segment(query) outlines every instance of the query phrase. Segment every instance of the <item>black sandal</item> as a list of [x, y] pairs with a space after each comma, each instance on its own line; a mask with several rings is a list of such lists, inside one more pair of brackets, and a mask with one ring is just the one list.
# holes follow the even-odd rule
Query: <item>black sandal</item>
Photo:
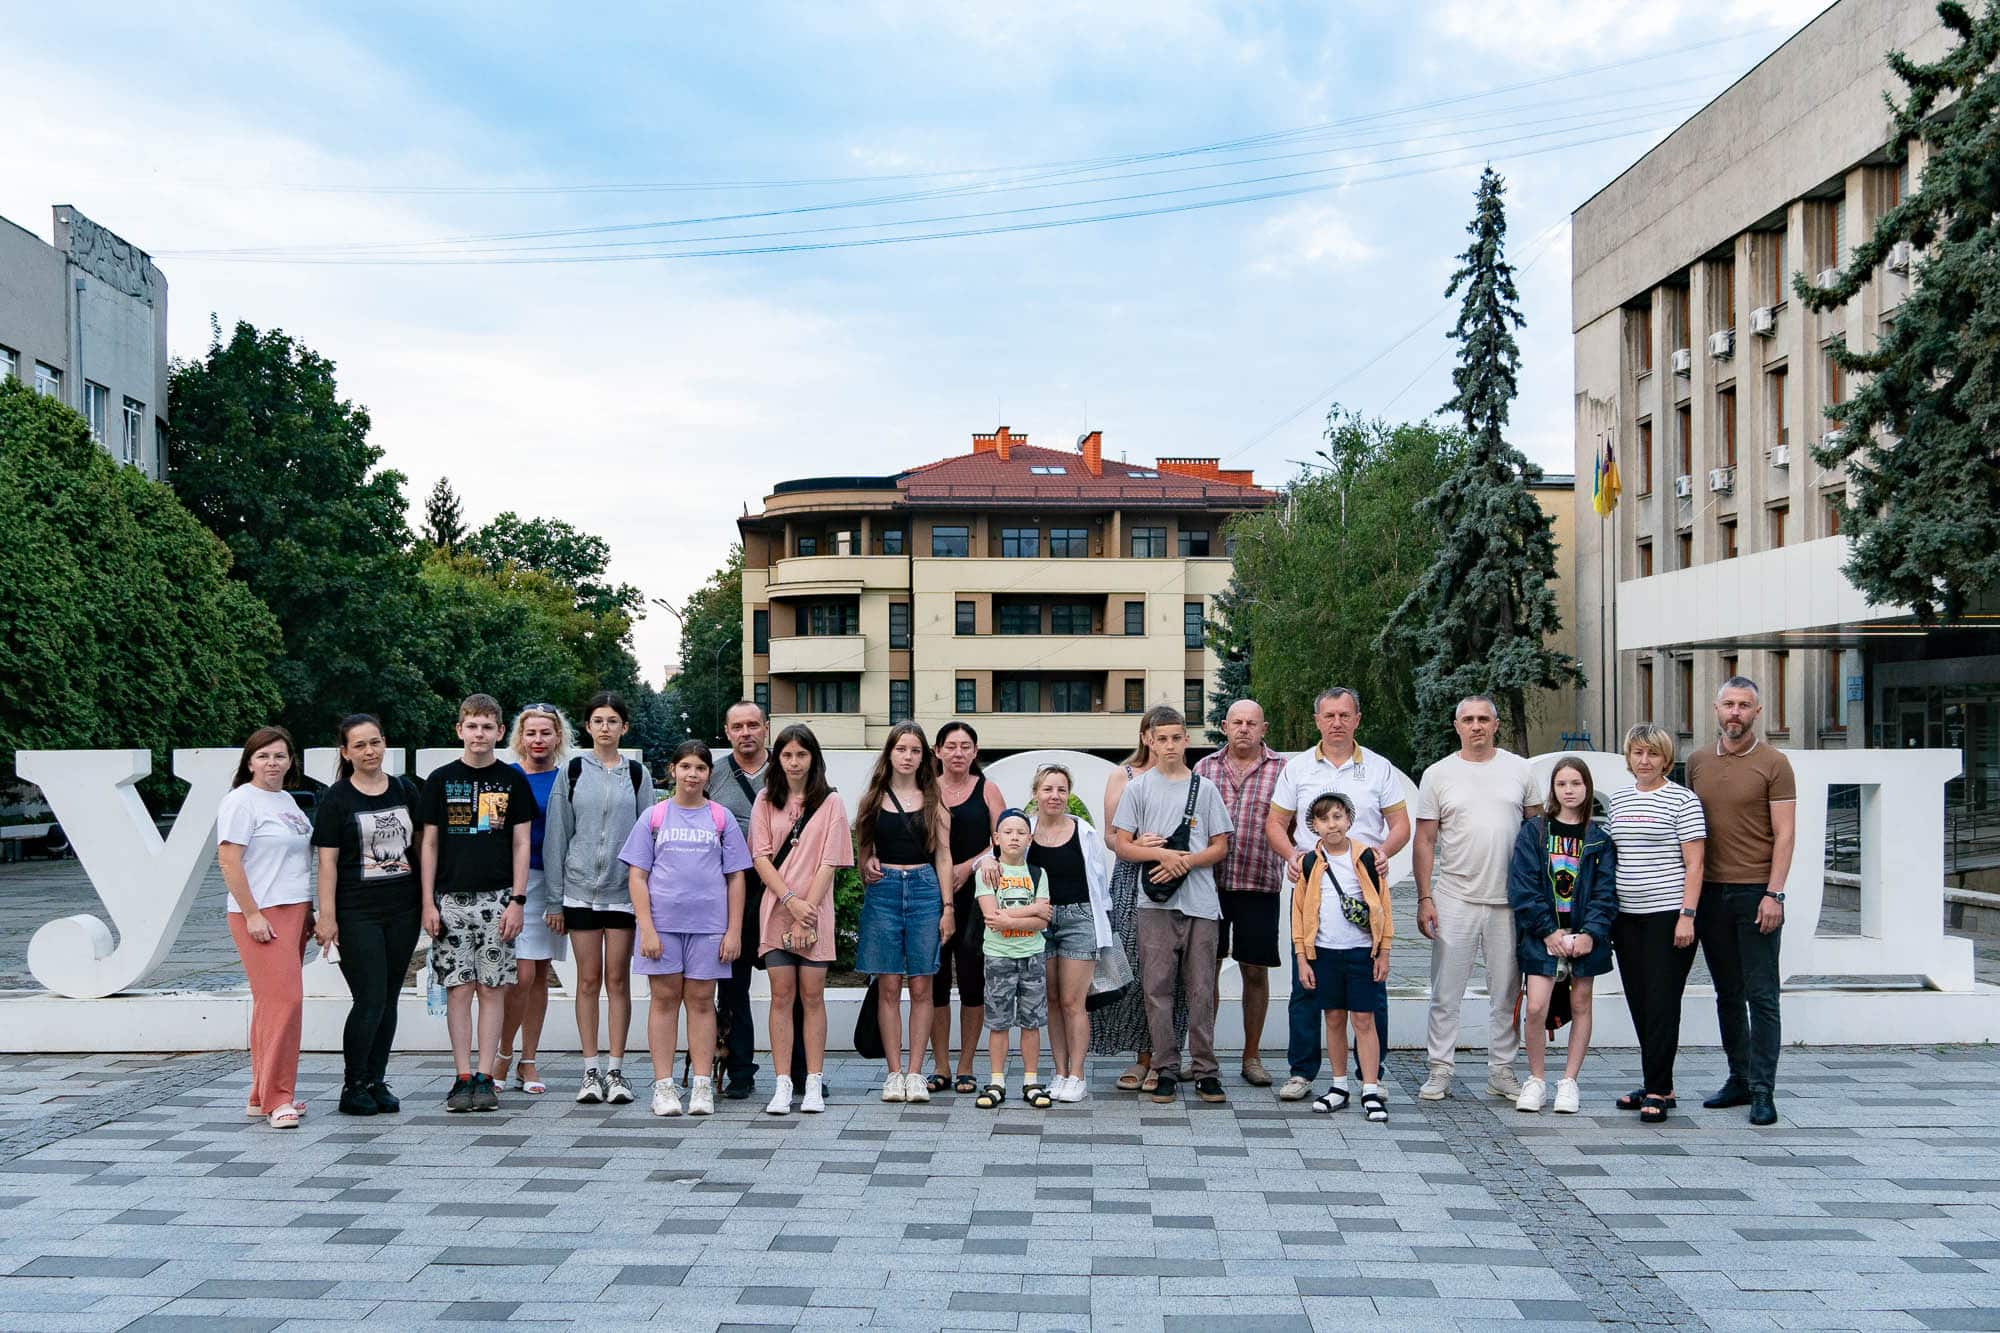
[[1380, 1092], [1367, 1092], [1360, 1099], [1368, 1121], [1378, 1123], [1387, 1123], [1386, 1097]]
[[1049, 1109], [1053, 1104], [1053, 1099], [1043, 1083], [1029, 1083], [1024, 1086], [1023, 1100], [1034, 1109]]
[[1313, 1101], [1312, 1110], [1317, 1113], [1327, 1114], [1343, 1110], [1349, 1105], [1350, 1097], [1348, 1090], [1331, 1086], [1327, 1092]]
[[[1639, 1088], [1619, 1097], [1615, 1103], [1619, 1110], [1634, 1111], [1642, 1109], [1647, 1096], [1646, 1090]], [[1677, 1097], [1671, 1093], [1663, 1096], [1662, 1101], [1667, 1108], [1672, 1109], [1677, 1106]]]
[[1641, 1122], [1655, 1124], [1663, 1122], [1667, 1117], [1671, 1100], [1663, 1096], [1646, 1094], [1639, 1115]]
[[926, 1088], [932, 1094], [938, 1094], [950, 1088], [950, 1080], [941, 1073], [933, 1073], [926, 1081]]
[[994, 1109], [1001, 1105], [1006, 1099], [1006, 1092], [1004, 1086], [997, 1084], [988, 1084], [979, 1094], [975, 1105], [980, 1109]]
[[959, 1074], [952, 1084], [952, 1091], [957, 1095], [968, 1095], [977, 1091], [977, 1087], [974, 1077], [969, 1074]]

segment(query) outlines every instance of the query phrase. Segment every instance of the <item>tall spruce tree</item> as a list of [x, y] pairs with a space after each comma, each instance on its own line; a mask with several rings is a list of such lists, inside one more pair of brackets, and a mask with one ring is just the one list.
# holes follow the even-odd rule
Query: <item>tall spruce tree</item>
[[1228, 738], [1221, 728], [1233, 703], [1251, 696], [1251, 644], [1247, 631], [1247, 593], [1233, 573], [1230, 582], [1212, 600], [1211, 614], [1205, 621], [1205, 633], [1209, 645], [1222, 659], [1215, 686], [1209, 693], [1206, 737], [1212, 744], [1223, 745]]
[[1479, 183], [1469, 245], [1447, 288], [1446, 297], [1464, 294], [1452, 337], [1460, 343], [1454, 395], [1442, 408], [1460, 418], [1466, 443], [1453, 471], [1422, 507], [1436, 520], [1441, 537], [1436, 557], [1415, 588], [1391, 616], [1377, 644], [1385, 652], [1405, 652], [1416, 659], [1417, 715], [1411, 741], [1419, 762], [1429, 762], [1453, 749], [1452, 716], [1456, 701], [1470, 694], [1489, 693], [1501, 703], [1503, 736], [1518, 753], [1527, 753], [1528, 693], [1584, 681], [1575, 658], [1550, 648], [1546, 640], [1561, 627], [1552, 585], [1558, 574], [1550, 521], [1526, 487], [1541, 472], [1505, 439], [1511, 403], [1518, 391], [1519, 352], [1512, 332], [1524, 324], [1512, 268], [1505, 258], [1504, 180], [1489, 165]]
[[440, 477], [428, 495], [425, 505], [425, 518], [421, 533], [422, 539], [430, 545], [452, 554], [465, 539], [466, 533], [461, 503], [448, 479]]
[[1869, 377], [1849, 400], [1827, 410], [1839, 428], [1813, 449], [1821, 467], [1846, 469], [1847, 489], [1841, 519], [1853, 545], [1845, 573], [1877, 603], [1911, 606], [1922, 621], [1958, 617], [2000, 578], [2000, 295], [2000, 13], [2000, 0], [1991, 0], [1976, 19], [1958, 2], [1937, 5], [1942, 22], [1959, 40], [1943, 57], [1924, 65], [1891, 51], [1888, 65], [1909, 91], [1900, 105], [1887, 98], [1895, 118], [1895, 150], [1901, 159], [1915, 140], [1927, 149], [1916, 189], [1882, 215], [1832, 287], [1818, 288], [1799, 276], [1796, 290], [1812, 310], [1837, 310], [1859, 291], [1902, 242], [1913, 249], [1912, 288], [1870, 352], [1858, 353], [1837, 337], [1833, 354], [1844, 371]]

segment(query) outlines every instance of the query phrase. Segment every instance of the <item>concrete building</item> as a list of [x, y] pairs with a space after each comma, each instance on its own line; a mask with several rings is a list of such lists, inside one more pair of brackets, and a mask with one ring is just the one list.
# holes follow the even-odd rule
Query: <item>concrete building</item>
[[[1883, 58], [1891, 48], [1932, 60], [1949, 45], [1932, 6], [1900, 0], [1840, 0], [1574, 212], [1573, 233], [1578, 631], [1591, 682], [1580, 708], [1607, 739], [1638, 719], [1658, 719], [1691, 744], [1712, 734], [1709, 704], [1721, 680], [1738, 671], [1763, 683], [1768, 732], [1784, 747], [1953, 746], [1966, 751], [1959, 810], [1991, 807], [2000, 770], [2000, 637], [1988, 631], [1916, 627], [1906, 608], [1873, 605], [1841, 574], [1849, 543], [1839, 530], [1845, 475], [1816, 465], [1810, 447], [1831, 428], [1823, 412], [1850, 392], [1827, 350], [1836, 335], [1868, 351], [1910, 290], [1910, 255], [1894, 254], [1844, 309], [1814, 315], [1791, 296], [1792, 275], [1835, 269], [1924, 169], [1921, 144], [1898, 163], [1884, 92], [1901, 92]], [[1606, 439], [1615, 441], [1625, 497], [1611, 518], [1589, 510], [1592, 466]]]
[[0, 219], [0, 375], [11, 375], [76, 409], [88, 421], [94, 438], [115, 457], [157, 479], [164, 476], [168, 386], [167, 281], [147, 254], [65, 204], [54, 207], [53, 245], [4, 219]]
[[1275, 495], [1212, 458], [1164, 458], [1150, 467], [1105, 459], [1101, 431], [1082, 436], [1075, 451], [1042, 448], [1003, 428], [973, 437], [973, 451], [891, 475], [806, 478], [779, 483], [760, 512], [739, 520], [744, 546], [744, 677], [779, 725], [804, 719], [829, 747], [876, 747], [894, 722], [913, 718], [930, 730], [954, 716], [972, 721], [989, 753], [1053, 746], [1122, 754], [1137, 737], [1137, 715], [1156, 702], [1201, 712], [1220, 663], [1203, 642], [1202, 619], [1231, 574], [1222, 528], [1229, 516], [1269, 504]]

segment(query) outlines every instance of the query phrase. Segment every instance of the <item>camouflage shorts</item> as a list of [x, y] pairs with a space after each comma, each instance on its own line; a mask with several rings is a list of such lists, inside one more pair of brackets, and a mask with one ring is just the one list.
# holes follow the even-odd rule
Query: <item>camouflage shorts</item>
[[988, 1031], [997, 1032], [1019, 1029], [1041, 1029], [1047, 1026], [1047, 1009], [1045, 955], [1039, 954], [1021, 958], [985, 957], [984, 962], [985, 1000], [985, 1026]]

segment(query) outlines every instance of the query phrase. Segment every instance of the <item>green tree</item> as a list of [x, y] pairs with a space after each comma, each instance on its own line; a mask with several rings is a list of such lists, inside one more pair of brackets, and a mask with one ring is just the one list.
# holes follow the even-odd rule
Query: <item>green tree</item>
[[1895, 51], [1887, 61], [1908, 92], [1900, 104], [1891, 97], [1898, 157], [1920, 140], [1928, 153], [1916, 190], [1881, 216], [1831, 288], [1819, 288], [1799, 276], [1797, 292], [1812, 310], [1835, 310], [1857, 294], [1900, 242], [1916, 250], [1912, 289], [1870, 353], [1855, 352], [1837, 335], [1833, 354], [1844, 371], [1868, 377], [1852, 398], [1827, 412], [1840, 428], [1813, 450], [1821, 467], [1845, 469], [1847, 487], [1841, 525], [1854, 544], [1845, 571], [1854, 584], [1882, 604], [1911, 606], [1922, 621], [1959, 617], [2000, 577], [2000, 453], [1993, 442], [2000, 411], [2000, 175], [1994, 125], [2000, 114], [2000, 3], [1989, 3], [1975, 20], [1961, 3], [1942, 3], [1937, 12], [1958, 41], [1934, 63], [1918, 63]]
[[743, 551], [740, 544], [732, 546], [726, 562], [689, 598], [682, 611], [680, 665], [668, 681], [668, 691], [676, 695], [688, 717], [687, 730], [696, 737], [715, 743], [722, 737], [723, 716], [729, 705], [744, 697], [741, 663], [743, 617], [742, 598]]
[[1246, 623], [1246, 594], [1238, 577], [1233, 574], [1230, 581], [1212, 601], [1210, 615], [1205, 622], [1205, 632], [1209, 645], [1219, 656], [1221, 663], [1215, 687], [1209, 694], [1206, 737], [1212, 744], [1223, 745], [1227, 738], [1221, 728], [1229, 709], [1238, 701], [1251, 695], [1251, 641], [1240, 627]]
[[1452, 374], [1457, 391], [1442, 409], [1459, 417], [1466, 441], [1452, 472], [1423, 505], [1441, 534], [1436, 556], [1418, 584], [1393, 612], [1377, 646], [1385, 653], [1407, 653], [1416, 660], [1415, 760], [1427, 763], [1454, 748], [1451, 718], [1456, 700], [1480, 692], [1499, 700], [1503, 741], [1526, 754], [1529, 691], [1584, 683], [1576, 659], [1547, 646], [1561, 622], [1552, 587], [1558, 573], [1550, 521], [1526, 487], [1542, 473], [1505, 439], [1511, 404], [1518, 391], [1519, 352], [1512, 332], [1523, 325], [1512, 267], [1505, 258], [1504, 181], [1488, 166], [1479, 183], [1469, 245], [1445, 295], [1463, 295], [1452, 337], [1459, 342], [1459, 363]]
[[168, 772], [166, 751], [180, 745], [231, 745], [277, 715], [280, 700], [269, 671], [280, 650], [279, 624], [244, 584], [229, 577], [230, 553], [165, 487], [118, 463], [94, 443], [81, 415], [0, 376], [0, 589], [0, 681], [0, 778], [11, 782], [16, 749], [145, 747], [155, 753], [155, 775]]
[[674, 747], [686, 736], [679, 720], [679, 697], [671, 690], [661, 691], [642, 681], [634, 694], [629, 696], [633, 713], [626, 743], [641, 748], [648, 764], [657, 767], [666, 764]]
[[575, 589], [578, 607], [598, 614], [621, 613], [629, 619], [636, 617], [644, 605], [640, 591], [631, 585], [612, 585], [606, 576], [611, 553], [607, 540], [580, 530], [563, 520], [538, 518], [524, 519], [508, 510], [483, 525], [463, 540], [466, 551], [496, 569], [509, 561]]
[[172, 372], [171, 482], [181, 501], [230, 548], [234, 572], [276, 616], [284, 634], [283, 651], [270, 670], [283, 698], [281, 719], [305, 745], [325, 742], [339, 716], [360, 709], [381, 712], [392, 736], [427, 733], [437, 708], [414, 648], [432, 629], [420, 618], [415, 558], [410, 554], [402, 473], [378, 467], [383, 452], [369, 441], [368, 411], [338, 396], [333, 363], [277, 330], [263, 332], [239, 322], [227, 342], [217, 339], [199, 361], [177, 363]]
[[461, 502], [449, 480], [441, 477], [430, 492], [425, 505], [425, 520], [421, 536], [425, 543], [454, 553], [466, 535]]
[[1346, 413], [1337, 405], [1328, 412], [1323, 460], [1286, 486], [1279, 503], [1230, 522], [1236, 552], [1231, 590], [1216, 601], [1210, 640], [1219, 648], [1241, 646], [1250, 673], [1247, 691], [1265, 708], [1273, 748], [1302, 749], [1316, 741], [1311, 699], [1336, 683], [1359, 690], [1364, 702], [1365, 743], [1407, 769], [1414, 757], [1410, 734], [1415, 698], [1413, 665], [1407, 655], [1380, 652], [1374, 646], [1391, 610], [1407, 597], [1435, 555], [1437, 524], [1420, 506], [1450, 474], [1463, 443], [1455, 431], [1429, 423], [1391, 424]]
[[493, 694], [509, 712], [531, 702], [552, 702], [573, 713], [598, 685], [574, 651], [575, 613], [568, 588], [537, 573], [512, 567], [494, 571], [470, 556], [452, 556], [439, 549], [424, 561], [421, 574], [424, 613], [435, 632], [427, 644], [427, 674], [437, 702], [426, 734], [435, 740], [449, 734], [454, 704], [473, 691]]

